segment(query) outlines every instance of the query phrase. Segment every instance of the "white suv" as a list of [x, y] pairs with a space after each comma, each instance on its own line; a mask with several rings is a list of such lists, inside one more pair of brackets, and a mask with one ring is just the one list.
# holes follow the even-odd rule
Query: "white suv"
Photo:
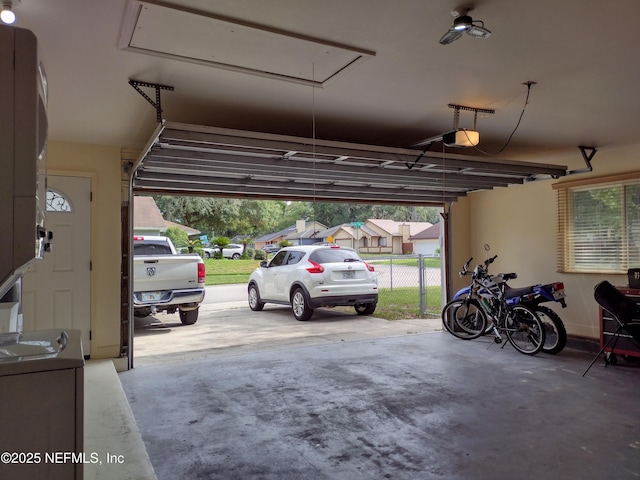
[[[223, 258], [236, 259], [240, 258], [244, 250], [243, 245], [237, 244], [229, 244], [223, 248], [222, 254]], [[205, 258], [213, 258], [216, 252], [220, 252], [218, 246], [213, 248], [204, 248]]]
[[251, 274], [248, 285], [248, 300], [250, 308], [255, 311], [261, 311], [266, 303], [273, 303], [291, 305], [295, 319], [302, 321], [309, 320], [317, 307], [354, 306], [356, 312], [361, 315], [371, 315], [375, 310], [378, 299], [377, 277], [373, 267], [365, 263], [353, 249], [334, 245], [284, 246], [269, 262], [262, 261], [259, 267]]

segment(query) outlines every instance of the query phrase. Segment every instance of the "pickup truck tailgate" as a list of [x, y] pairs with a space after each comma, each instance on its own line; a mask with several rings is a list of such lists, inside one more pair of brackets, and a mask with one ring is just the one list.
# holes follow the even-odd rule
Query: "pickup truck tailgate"
[[146, 256], [134, 257], [134, 292], [157, 291], [199, 288], [198, 283], [198, 265], [201, 261], [200, 257], [196, 254], [192, 255], [174, 255]]

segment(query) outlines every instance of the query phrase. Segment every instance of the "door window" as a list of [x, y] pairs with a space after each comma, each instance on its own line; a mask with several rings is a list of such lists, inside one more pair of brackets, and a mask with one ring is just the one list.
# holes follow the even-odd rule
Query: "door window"
[[48, 189], [46, 197], [46, 211], [52, 212], [72, 213], [72, 208], [71, 204], [69, 200], [63, 193], [50, 189]]

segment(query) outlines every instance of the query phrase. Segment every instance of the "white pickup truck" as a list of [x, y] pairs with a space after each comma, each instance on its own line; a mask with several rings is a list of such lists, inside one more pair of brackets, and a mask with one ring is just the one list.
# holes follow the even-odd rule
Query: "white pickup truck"
[[134, 252], [133, 263], [133, 297], [134, 315], [142, 317], [161, 311], [172, 313], [178, 311], [181, 322], [186, 325], [196, 324], [200, 305], [204, 299], [205, 291], [205, 266], [200, 256], [196, 254], [178, 254], [172, 242], [168, 237], [156, 236], [134, 236], [133, 241]]

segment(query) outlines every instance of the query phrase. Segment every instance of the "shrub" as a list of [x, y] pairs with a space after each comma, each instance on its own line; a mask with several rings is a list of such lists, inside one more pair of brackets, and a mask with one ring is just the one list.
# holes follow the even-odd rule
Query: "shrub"
[[165, 232], [165, 236], [169, 237], [172, 242], [176, 248], [177, 251], [180, 251], [181, 247], [186, 247], [188, 240], [188, 236], [185, 231], [177, 227], [169, 227]]
[[264, 250], [259, 249], [254, 252], [254, 257], [252, 257], [256, 260], [266, 260], [266, 252], [262, 251]]

